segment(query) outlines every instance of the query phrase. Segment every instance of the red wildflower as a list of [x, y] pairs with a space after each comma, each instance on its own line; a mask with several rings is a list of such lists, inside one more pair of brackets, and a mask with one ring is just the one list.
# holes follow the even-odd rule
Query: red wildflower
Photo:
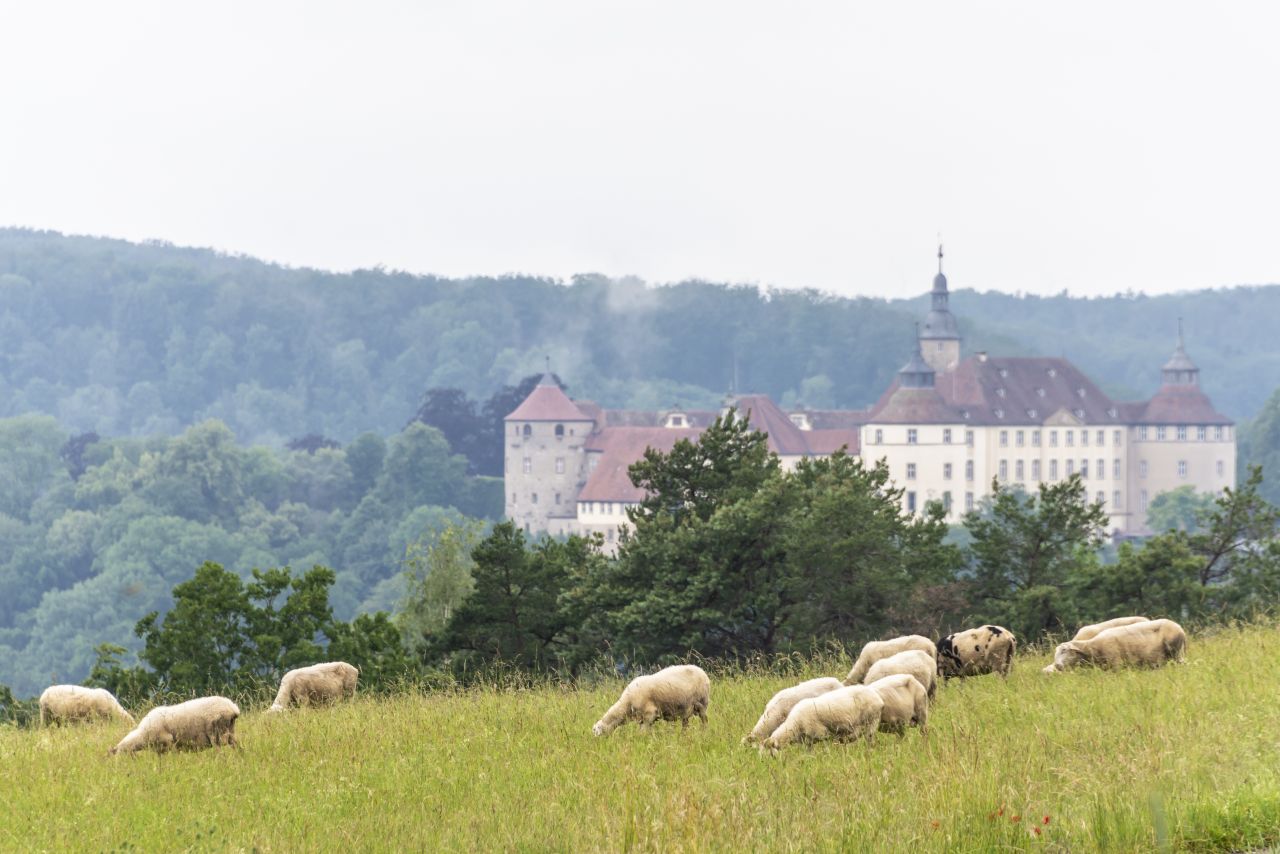
[[931, 827], [935, 829], [939, 828], [940, 824], [939, 820], [933, 820], [931, 823]]
[[1043, 824], [1047, 826], [1050, 822], [1050, 816], [1046, 815], [1043, 818]]
[[1035, 835], [1039, 836], [1042, 832], [1040, 827], [1036, 826], [1033, 826], [1032, 829], [1033, 830]]
[[1011, 822], [1016, 823], [1020, 821], [1021, 817], [1020, 815], [1015, 815], [1011, 817]]

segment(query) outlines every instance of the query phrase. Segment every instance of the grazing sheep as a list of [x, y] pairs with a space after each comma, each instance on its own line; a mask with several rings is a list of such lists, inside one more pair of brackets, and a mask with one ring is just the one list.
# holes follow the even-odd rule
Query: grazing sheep
[[938, 643], [938, 672], [946, 678], [980, 675], [997, 672], [1006, 678], [1012, 666], [1016, 647], [1016, 638], [1007, 628], [991, 625], [981, 627], [949, 635]]
[[867, 683], [866, 687], [880, 695], [884, 703], [879, 727], [881, 731], [895, 732], [901, 737], [908, 725], [918, 726], [922, 734], [927, 734], [929, 702], [926, 692], [917, 679], [905, 673], [888, 676]]
[[927, 653], [917, 650], [908, 650], [878, 661], [868, 670], [864, 680], [865, 685], [891, 675], [904, 674], [914, 677], [926, 692], [927, 697], [931, 700], [936, 690], [937, 674], [937, 663]]
[[761, 745], [761, 749], [776, 755], [780, 749], [794, 742], [810, 743], [827, 739], [850, 741], [865, 737], [869, 740], [880, 724], [884, 701], [880, 694], [864, 685], [856, 685], [841, 688], [797, 703], [785, 720]]
[[790, 688], [780, 690], [768, 702], [761, 716], [752, 731], [741, 740], [743, 744], [758, 743], [769, 737], [786, 718], [794, 706], [802, 700], [811, 698], [844, 687], [839, 679], [832, 677], [810, 679]]
[[224, 745], [239, 746], [234, 735], [235, 722], [240, 711], [234, 702], [222, 696], [211, 696], [191, 700], [171, 706], [160, 706], [153, 709], [109, 752], [113, 755], [122, 752], [130, 753], [149, 748], [161, 753], [173, 748], [199, 749]]
[[1045, 672], [1059, 671], [1082, 665], [1092, 665], [1105, 668], [1124, 666], [1158, 667], [1172, 660], [1180, 661], [1184, 659], [1187, 640], [1185, 632], [1179, 624], [1166, 618], [1107, 629], [1087, 641], [1067, 641], [1056, 648], [1054, 663], [1045, 668]]
[[675, 665], [649, 675], [637, 677], [630, 682], [617, 701], [591, 729], [596, 736], [606, 735], [628, 720], [635, 720], [645, 727], [650, 726], [656, 719], [680, 720], [685, 728], [690, 718], [696, 715], [706, 724], [709, 703], [710, 681], [706, 673], [696, 665]]
[[355, 695], [359, 670], [346, 662], [328, 662], [290, 670], [282, 678], [278, 692], [269, 712], [283, 712], [290, 704], [305, 705], [328, 703]]
[[855, 663], [844, 681], [844, 685], [852, 685], [864, 682], [867, 673], [871, 666], [880, 660], [907, 650], [920, 650], [936, 660], [938, 654], [934, 643], [927, 638], [919, 635], [908, 635], [884, 641], [875, 641], [867, 643], [862, 649]]
[[1117, 617], [1100, 623], [1081, 627], [1071, 640], [1078, 641], [1090, 640], [1101, 632], [1112, 628], [1149, 621], [1149, 618], [1142, 616]]
[[124, 709], [110, 692], [101, 688], [88, 688], [76, 685], [55, 685], [44, 690], [39, 698], [40, 720], [42, 726], [48, 726], [55, 722], [61, 724], [116, 718], [134, 724], [134, 718]]

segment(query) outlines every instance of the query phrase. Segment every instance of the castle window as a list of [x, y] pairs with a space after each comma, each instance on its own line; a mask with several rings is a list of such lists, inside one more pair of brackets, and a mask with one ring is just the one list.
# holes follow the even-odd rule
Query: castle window
[[1100, 479], [1105, 479], [1106, 473], [1105, 460], [1099, 458], [1096, 462], [1096, 476]]
[[1058, 447], [1058, 431], [1052, 429], [1049, 433], [1049, 443], [1050, 447]]
[[1197, 433], [1196, 435], [1197, 441], [1205, 441], [1207, 437], [1207, 427], [1202, 425], [1197, 427]]
[[1224, 462], [1220, 460], [1216, 462], [1216, 467], [1217, 475], [1221, 478], [1224, 474]]
[[565, 471], [565, 461], [563, 457], [557, 457], [555, 461], [555, 472], [558, 474], [563, 474]]
[[1119, 511], [1123, 510], [1121, 499], [1121, 492], [1117, 490], [1112, 493], [1112, 505], [1113, 511]]
[[1122, 445], [1122, 430], [1113, 430], [1113, 444], [1118, 447]]
[[557, 439], [562, 439], [565, 434], [565, 428], [563, 424], [556, 424], [554, 430], [554, 434]]
[[1021, 430], [1017, 430], [1015, 436], [1015, 442], [1016, 446], [1020, 447], [1024, 446], [1025, 442], [1025, 431]]
[[1141, 460], [1139, 463], [1139, 477], [1144, 478], [1147, 476], [1148, 470], [1148, 462], [1145, 460]]
[[1121, 475], [1121, 462], [1118, 458], [1113, 461], [1113, 479], [1120, 479]]
[[1041, 480], [1041, 461], [1037, 459], [1031, 461], [1032, 462], [1031, 466], [1032, 480], [1037, 481]]
[[948, 428], [944, 428], [943, 433], [943, 444], [951, 444], [952, 440], [952, 431]]
[[561, 493], [557, 492], [554, 497], [555, 502], [556, 506], [561, 504]]
[[1089, 479], [1089, 461], [1087, 458], [1081, 460], [1080, 473], [1082, 479]]
[[1146, 490], [1140, 490], [1140, 505], [1142, 510], [1145, 511], [1148, 509], [1148, 494]]
[[1008, 445], [1009, 431], [1005, 430], [1001, 430], [999, 433], [999, 445], [1002, 447], [1007, 447]]
[[1007, 460], [999, 460], [998, 470], [999, 474], [998, 476], [1001, 481], [1007, 481], [1008, 477], [1008, 465]]
[[1187, 425], [1178, 425], [1176, 429], [1176, 437], [1178, 441], [1187, 441]]
[[511, 498], [511, 502], [514, 506], [518, 501], [517, 494], [513, 492]]
[[916, 480], [916, 463], [906, 463], [906, 479], [911, 480]]
[[1186, 460], [1180, 460], [1177, 464], [1177, 473], [1180, 478], [1187, 478], [1188, 466]]
[[537, 493], [531, 493], [531, 503], [536, 504], [538, 503], [538, 497]]
[[1074, 431], [1072, 430], [1065, 431], [1065, 444], [1068, 448], [1074, 446]]
[[532, 469], [532, 461], [530, 457], [524, 457], [522, 461], [522, 473], [526, 474], [530, 474]]
[[523, 426], [522, 433], [524, 438], [530, 438], [532, 434], [532, 428], [531, 424], [526, 424]]
[[1139, 426], [1139, 439], [1144, 441], [1148, 439], [1148, 429], [1146, 425]]
[[615, 535], [615, 530], [611, 527], [607, 532], [607, 542], [613, 542]]
[[1156, 431], [1156, 439], [1159, 441], [1165, 441], [1167, 433], [1165, 425], [1158, 425]]
[[1102, 491], [1098, 491], [1096, 494], [1096, 503], [1099, 505], [1105, 505], [1105, 493]]
[[1038, 447], [1041, 445], [1041, 430], [1034, 430], [1031, 437], [1033, 446]]
[[971, 459], [965, 462], [965, 480], [971, 482], [974, 480], [974, 463]]
[[943, 476], [944, 480], [951, 480], [952, 478], [953, 467], [951, 463], [944, 463], [943, 468]]
[[874, 436], [874, 444], [883, 444], [883, 429], [876, 429]]
[[1023, 460], [1020, 459], [1015, 462], [1015, 480], [1021, 482], [1025, 480], [1025, 469]]
[[1068, 478], [1073, 477], [1075, 470], [1074, 465], [1075, 467], [1074, 459], [1067, 459], [1065, 471]]
[[970, 447], [974, 446], [974, 430], [966, 430], [966, 445]]
[[952, 506], [952, 495], [950, 491], [944, 491], [942, 497], [942, 503], [945, 511], [949, 516]]
[[1086, 428], [1086, 430], [1081, 430], [1081, 446], [1089, 446], [1089, 432]]
[[1058, 461], [1056, 460], [1050, 460], [1049, 465], [1049, 470], [1050, 480], [1056, 481], [1058, 478]]
[[916, 444], [918, 439], [917, 430], [914, 428], [909, 428], [907, 431], [907, 444]]
[[974, 509], [974, 492], [966, 492], [965, 499], [965, 511], [971, 511]]
[[1099, 429], [1096, 434], [1096, 444], [1100, 447], [1105, 446], [1105, 430]]
[[1037, 395], [1043, 399], [1046, 395], [1046, 390], [1042, 387], [1038, 387], [1036, 390]]
[[906, 498], [907, 510], [910, 512], [916, 512], [916, 494], [913, 490], [906, 493]]
[[1222, 426], [1215, 426], [1214, 433], [1214, 437], [1215, 441], [1219, 441], [1223, 439], [1223, 430]]

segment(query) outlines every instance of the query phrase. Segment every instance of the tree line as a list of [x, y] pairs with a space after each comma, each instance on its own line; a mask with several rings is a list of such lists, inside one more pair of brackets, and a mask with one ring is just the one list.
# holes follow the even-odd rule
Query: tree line
[[1080, 624], [1131, 613], [1171, 617], [1191, 625], [1272, 613], [1280, 603], [1280, 511], [1261, 496], [1262, 474], [1256, 467], [1239, 487], [1216, 497], [1173, 496], [1154, 506], [1152, 517], [1170, 527], [1143, 542], [1105, 543], [1106, 515], [1077, 476], [1027, 492], [1001, 485], [956, 527], [948, 528], [941, 504], [928, 505], [922, 515], [907, 513], [884, 465], [837, 454], [783, 470], [764, 437], [730, 409], [695, 441], [682, 440], [669, 453], [650, 451], [631, 468], [632, 481], [647, 491], [615, 556], [605, 556], [599, 537], [531, 538], [511, 523], [452, 522], [406, 546], [403, 592], [392, 614], [363, 614], [346, 624], [334, 617], [329, 602], [335, 573], [319, 565], [298, 576], [287, 569], [254, 570], [247, 579], [210, 562], [172, 590], [173, 606], [144, 615], [132, 629], [140, 643], [137, 665], [126, 665], [121, 645], [98, 645], [90, 681], [132, 698], [154, 692], [249, 691], [270, 683], [289, 667], [339, 657], [362, 668], [362, 685], [375, 690], [424, 679], [469, 680], [502, 668], [569, 676], [593, 669], [627, 672], [697, 655], [722, 661], [803, 652], [834, 642], [851, 649], [867, 640], [903, 633], [939, 636], [988, 621], [1011, 628], [1024, 643], [1067, 634]]

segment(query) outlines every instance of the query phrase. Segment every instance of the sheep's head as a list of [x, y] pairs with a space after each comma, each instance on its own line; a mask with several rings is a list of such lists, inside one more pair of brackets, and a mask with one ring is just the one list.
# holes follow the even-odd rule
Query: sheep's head
[[1057, 673], [1060, 669], [1056, 663], [1051, 663], [1042, 669], [1042, 673], [1049, 674]]
[[267, 709], [268, 713], [282, 713], [284, 710], [284, 706], [279, 703], [273, 703], [273, 705]]
[[607, 724], [605, 720], [602, 719], [593, 725], [592, 730], [593, 735], [598, 736], [603, 736], [611, 732], [614, 727]]
[[1052, 667], [1057, 670], [1063, 670], [1070, 666], [1086, 661], [1087, 657], [1084, 647], [1074, 641], [1069, 641], [1058, 645]]
[[776, 756], [779, 752], [779, 745], [776, 737], [771, 736], [760, 743], [757, 747], [758, 751], [763, 755], [767, 752], [770, 756]]

